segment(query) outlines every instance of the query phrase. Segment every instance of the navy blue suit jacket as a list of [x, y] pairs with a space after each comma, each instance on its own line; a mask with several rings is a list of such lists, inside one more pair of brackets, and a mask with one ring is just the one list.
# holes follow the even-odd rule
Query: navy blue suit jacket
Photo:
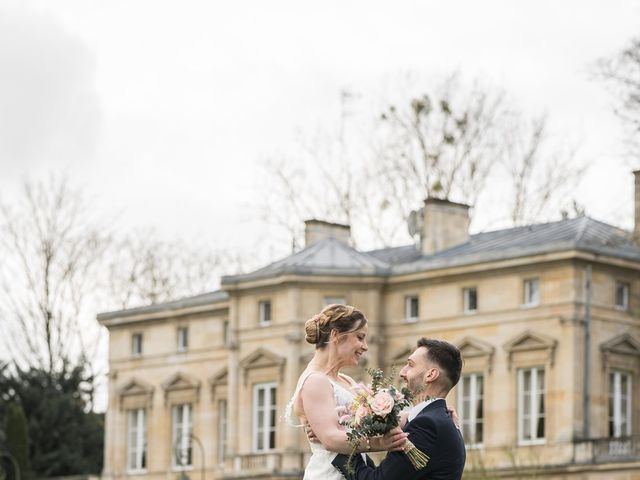
[[403, 430], [409, 434], [408, 438], [417, 448], [428, 456], [429, 460], [426, 466], [420, 470], [416, 470], [405, 453], [401, 452], [389, 452], [377, 468], [366, 464], [360, 455], [353, 456], [352, 462], [355, 472], [351, 475], [347, 473], [346, 466], [348, 456], [340, 454], [333, 460], [332, 464], [341, 471], [345, 478], [352, 480], [460, 480], [463, 472], [466, 456], [464, 443], [460, 432], [455, 426], [448, 413], [445, 401], [440, 399], [434, 401], [428, 405], [410, 422], [409, 421]]

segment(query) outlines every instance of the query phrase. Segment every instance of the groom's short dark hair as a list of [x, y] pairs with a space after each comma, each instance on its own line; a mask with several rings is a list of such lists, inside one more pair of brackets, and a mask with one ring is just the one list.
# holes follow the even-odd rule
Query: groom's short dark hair
[[433, 339], [428, 339], [423, 337], [417, 341], [417, 348], [426, 347], [427, 351], [427, 359], [439, 366], [445, 374], [447, 380], [450, 384], [449, 389], [453, 388], [458, 382], [461, 374], [462, 364], [462, 360], [460, 352], [458, 348], [449, 342]]

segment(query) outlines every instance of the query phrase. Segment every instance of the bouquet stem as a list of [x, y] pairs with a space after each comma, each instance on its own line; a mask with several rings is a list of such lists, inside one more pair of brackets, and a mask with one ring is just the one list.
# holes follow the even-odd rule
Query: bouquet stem
[[413, 466], [417, 471], [425, 467], [430, 459], [430, 457], [421, 451], [411, 442], [407, 440], [405, 445], [404, 452], [408, 457]]

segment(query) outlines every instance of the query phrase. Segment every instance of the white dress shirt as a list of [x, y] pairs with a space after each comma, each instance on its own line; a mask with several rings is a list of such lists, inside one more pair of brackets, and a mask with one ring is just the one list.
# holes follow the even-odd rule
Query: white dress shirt
[[429, 399], [424, 401], [412, 407], [409, 411], [409, 412], [407, 420], [409, 422], [413, 420], [424, 408], [433, 402], [437, 400], [440, 400], [442, 398], [431, 398]]

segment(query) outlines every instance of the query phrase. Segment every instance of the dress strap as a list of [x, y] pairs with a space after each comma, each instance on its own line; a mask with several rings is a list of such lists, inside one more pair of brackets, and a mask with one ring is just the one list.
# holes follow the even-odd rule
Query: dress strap
[[289, 425], [295, 427], [304, 427], [304, 424], [296, 424], [293, 419], [293, 407], [304, 384], [309, 377], [310, 376], [315, 373], [319, 373], [320, 372], [309, 371], [300, 377], [296, 386], [296, 388], [291, 398], [285, 407], [285, 411], [283, 416], [281, 419], [285, 421]]

